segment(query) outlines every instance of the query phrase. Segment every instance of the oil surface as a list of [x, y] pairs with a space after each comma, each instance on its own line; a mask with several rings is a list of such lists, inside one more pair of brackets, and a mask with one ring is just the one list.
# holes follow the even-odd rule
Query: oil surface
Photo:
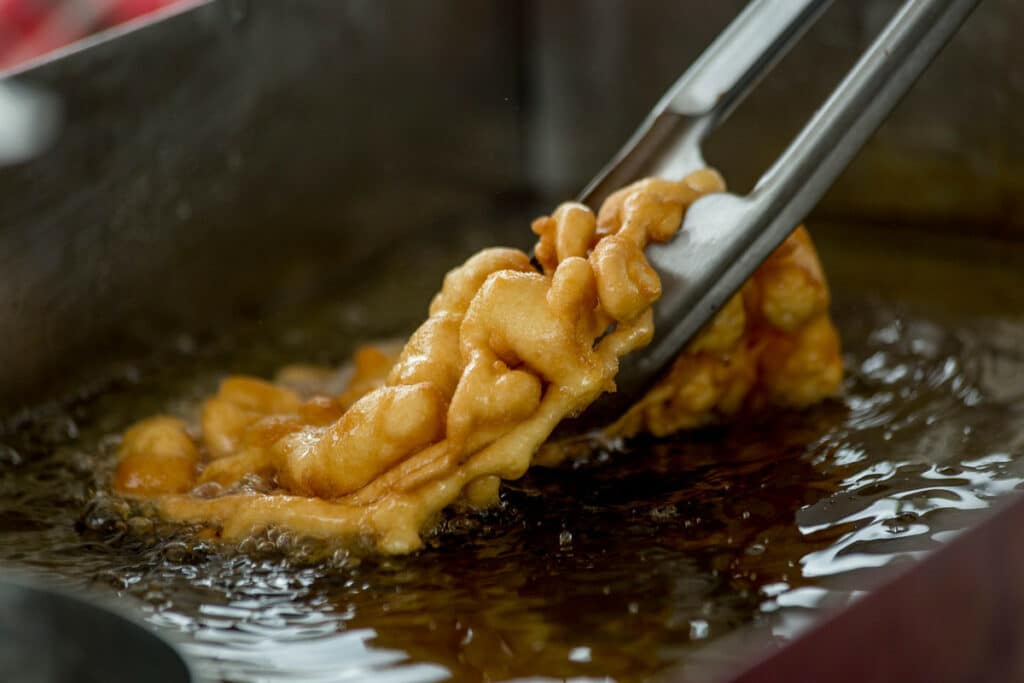
[[442, 680], [447, 678], [500, 680], [530, 676], [650, 680], [680, 666], [696, 681], [743, 656], [749, 640], [790, 638], [826, 606], [849, 600], [898, 565], [928, 551], [978, 519], [995, 499], [1021, 486], [1024, 473], [1024, 324], [991, 318], [947, 320], [909, 307], [858, 296], [840, 297], [834, 313], [844, 339], [848, 375], [844, 398], [804, 413], [660, 440], [638, 439], [553, 470], [536, 470], [504, 487], [501, 507], [486, 514], [448, 517], [423, 551], [407, 557], [376, 559], [270, 532], [235, 550], [204, 545], [182, 530], [160, 528], [104, 494], [120, 432], [135, 419], [160, 411], [188, 415], [227, 371], [268, 375], [280, 364], [299, 360], [339, 364], [357, 343], [411, 329], [423, 307], [398, 312], [389, 304], [411, 287], [429, 294], [437, 280], [431, 271], [419, 283], [382, 277], [383, 285], [349, 291], [344, 302], [228, 338], [200, 342], [183, 336], [148, 362], [116, 368], [75, 399], [10, 417], [0, 427], [0, 561], [119, 596], [155, 626], [180, 636], [202, 675], [232, 681]]

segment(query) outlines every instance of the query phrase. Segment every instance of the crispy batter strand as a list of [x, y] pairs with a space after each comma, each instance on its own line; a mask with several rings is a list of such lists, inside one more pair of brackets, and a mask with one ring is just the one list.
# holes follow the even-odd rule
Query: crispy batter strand
[[[536, 270], [526, 253], [512, 249], [486, 249], [447, 274], [425, 320], [399, 352], [368, 346], [357, 351], [350, 380], [342, 392], [303, 399], [300, 391], [337, 375], [304, 366], [283, 369], [277, 384], [247, 377], [229, 377], [203, 406], [198, 439], [192, 439], [181, 420], [160, 416], [140, 422], [125, 434], [113, 488], [122, 495], [151, 500], [166, 518], [208, 525], [224, 539], [235, 539], [276, 524], [313, 537], [370, 537], [383, 553], [405, 553], [420, 547], [422, 534], [444, 508], [458, 500], [477, 509], [495, 503], [501, 480], [522, 476], [559, 421], [588, 407], [602, 392], [613, 391], [620, 357], [648, 344], [654, 332], [651, 306], [661, 295], [660, 279], [643, 254], [647, 244], [672, 239], [688, 206], [702, 195], [725, 189], [719, 174], [705, 169], [678, 182], [649, 178], [609, 196], [597, 216], [584, 205], [569, 202], [534, 222]], [[608, 431], [613, 435], [666, 434], [771, 406], [802, 408], [837, 392], [842, 375], [838, 338], [828, 315], [829, 291], [808, 234], [801, 226], [682, 353], [664, 379]]]

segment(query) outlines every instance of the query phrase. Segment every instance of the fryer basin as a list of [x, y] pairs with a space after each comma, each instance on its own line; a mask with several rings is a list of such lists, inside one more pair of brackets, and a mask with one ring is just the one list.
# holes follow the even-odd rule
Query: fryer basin
[[92, 600], [86, 600], [66, 591], [45, 588], [36, 581], [6, 577], [0, 584], [0, 672], [5, 679], [34, 683], [77, 681], [89, 683], [118, 680], [149, 680], [155, 683], [190, 683], [195, 678], [176, 650], [133, 620]]
[[[55, 146], [39, 159], [0, 172], [0, 414], [12, 415], [42, 400], [56, 400], [102, 364], [146, 353], [159, 340], [184, 330], [202, 335], [289, 309], [366, 276], [359, 264], [409, 234], [436, 231], [438, 241], [455, 239], [444, 227], [500, 212], [518, 229], [495, 239], [523, 244], [526, 222], [553, 199], [573, 194], [617, 147], [657, 96], [743, 4], [623, 0], [552, 3], [388, 0], [381, 2], [214, 0], [109, 33], [9, 76], [47, 89], [61, 97], [67, 123]], [[1010, 0], [989, 0], [824, 201], [818, 215], [867, 223], [913, 225], [918, 231], [888, 239], [882, 230], [852, 237], [839, 230], [815, 232], [835, 285], [900, 288], [940, 304], [984, 307], [987, 314], [1020, 317], [1024, 303], [1024, 282], [1019, 238], [1024, 235], [1024, 126], [1016, 114], [1024, 103], [1024, 66], [1015, 56], [1013, 28], [1024, 22], [1024, 7]], [[944, 606], [950, 637], [975, 644], [976, 659], [945, 668], [949, 681], [1024, 676], [1012, 653], [1021, 642], [1024, 614], [1013, 568], [1024, 568], [1018, 552], [996, 559], [1024, 519], [1024, 501], [1013, 499], [993, 518], [749, 671], [735, 680], [789, 680], [802, 651], [835, 662], [870, 649], [870, 637], [891, 643], [894, 632], [863, 627], [873, 622], [912, 624], [937, 619], [921, 595], [976, 590], [971, 599]], [[827, 88], [884, 21], [895, 2], [839, 4], [709, 147], [709, 158], [741, 187], [752, 182], [798, 126]], [[981, 264], [1004, 273], [998, 284], [945, 283], [949, 296], [928, 283], [900, 282], [893, 244], [915, 251], [926, 234], [1003, 240], [999, 263]], [[906, 664], [907, 680], [927, 680], [928, 641], [902, 648], [878, 648], [877, 670]], [[885, 263], [882, 286], [860, 273]], [[829, 671], [836, 680], [864, 680], [848, 668]], [[404, 304], [423, 307], [425, 291]]]

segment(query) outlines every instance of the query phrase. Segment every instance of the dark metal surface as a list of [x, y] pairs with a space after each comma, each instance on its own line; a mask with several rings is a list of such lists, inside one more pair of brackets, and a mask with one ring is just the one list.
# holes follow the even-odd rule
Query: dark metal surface
[[105, 683], [117, 681], [147, 681], [153, 683], [188, 683], [194, 679], [185, 661], [172, 646], [129, 618], [97, 603], [32, 581], [3, 579], [0, 583], [0, 680], [21, 683]]
[[1024, 497], [1016, 496], [986, 520], [912, 568], [821, 623], [808, 633], [727, 680], [731, 683], [790, 683], [796, 681], [828, 681], [832, 683], [879, 683], [885, 681], [904, 683], [999, 683], [1024, 680], [1024, 544], [1020, 544], [1020, 531], [1024, 526]]
[[0, 169], [0, 409], [15, 409], [56, 394], [78, 367], [141, 352], [166, 329], [215, 329], [302, 301], [353, 275], [352, 264], [405, 232], [426, 229], [452, 215], [478, 212], [521, 181], [518, 49], [514, 3], [455, 0], [427, 4], [406, 0], [382, 3], [309, 0], [297, 3], [223, 0], [176, 15], [151, 28], [118, 35], [14, 77], [16, 81], [41, 86], [61, 98], [67, 122], [53, 149], [31, 163]]

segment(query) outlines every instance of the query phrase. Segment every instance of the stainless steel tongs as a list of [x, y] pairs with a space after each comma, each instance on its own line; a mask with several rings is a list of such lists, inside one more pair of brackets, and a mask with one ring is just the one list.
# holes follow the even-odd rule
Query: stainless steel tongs
[[[979, 0], [907, 0], [821, 107], [747, 196], [724, 193], [703, 197], [689, 208], [679, 235], [670, 243], [648, 247], [648, 258], [662, 278], [663, 293], [655, 308], [656, 337], [648, 347], [624, 358], [617, 378], [618, 392], [603, 396], [579, 418], [564, 421], [556, 434], [569, 437], [611, 423], [649, 388], [683, 347], [701, 329], [804, 218], [975, 7]], [[700, 143], [722, 122], [828, 6], [832, 0], [753, 0], [662, 98], [627, 144], [581, 195], [579, 200], [596, 208], [608, 194], [644, 176], [679, 178], [704, 166]]]

